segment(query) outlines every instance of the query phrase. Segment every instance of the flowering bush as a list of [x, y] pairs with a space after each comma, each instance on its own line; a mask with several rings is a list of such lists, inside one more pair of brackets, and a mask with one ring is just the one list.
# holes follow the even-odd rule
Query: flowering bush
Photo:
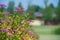
[[[31, 30], [29, 30], [30, 28], [29, 24], [31, 22], [31, 20], [29, 21], [29, 13], [25, 15], [24, 14], [21, 8], [17, 8], [18, 10], [16, 12], [14, 12], [14, 14], [12, 14], [8, 12], [0, 12], [0, 40], [36, 40], [36, 34], [33, 33]], [[20, 14], [21, 11], [21, 14]], [[19, 10], [21, 10], [19, 11]], [[29, 22], [28, 21], [29, 21]]]

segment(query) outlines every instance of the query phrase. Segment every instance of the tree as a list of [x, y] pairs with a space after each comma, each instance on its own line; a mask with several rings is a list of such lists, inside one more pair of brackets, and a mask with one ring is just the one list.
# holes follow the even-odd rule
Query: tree
[[40, 7], [39, 12], [43, 13], [44, 9], [45, 8]]
[[52, 17], [53, 11], [51, 7], [52, 6], [49, 6], [45, 8], [44, 11], [44, 19], [45, 21], [49, 21], [53, 20], [53, 15]]
[[[31, 19], [34, 19], [34, 13], [38, 11], [39, 11], [40, 7], [36, 5], [33, 5], [29, 6], [27, 10], [30, 14], [31, 15]], [[32, 16], [33, 16], [33, 17], [32, 18]]]
[[4, 7], [0, 7], [0, 11], [3, 12], [5, 8]]
[[[36, 5], [32, 5], [28, 7], [28, 13], [30, 11], [33, 13], [37, 11], [39, 11], [40, 7]], [[31, 10], [32, 10], [33, 11], [31, 11]]]
[[18, 7], [22, 8], [23, 12], [24, 11], [23, 8], [22, 4], [23, 3], [19, 2]]
[[45, 0], [44, 2], [45, 4], [45, 8], [43, 14], [44, 15], [43, 18], [45, 21], [49, 21], [53, 20], [53, 16], [52, 16], [53, 14], [53, 10], [50, 4], [50, 6], [47, 5], [48, 0]]
[[54, 7], [52, 3], [50, 5], [53, 10], [54, 8]]
[[47, 6], [47, 4], [48, 0], [44, 0], [45, 6], [46, 8]]
[[58, 6], [56, 10], [57, 17], [57, 21], [60, 21], [60, 0], [59, 1]]
[[22, 9], [22, 3], [20, 1], [18, 7], [21, 7]]
[[7, 11], [11, 13], [13, 13], [14, 9], [14, 1], [10, 1], [8, 5]]

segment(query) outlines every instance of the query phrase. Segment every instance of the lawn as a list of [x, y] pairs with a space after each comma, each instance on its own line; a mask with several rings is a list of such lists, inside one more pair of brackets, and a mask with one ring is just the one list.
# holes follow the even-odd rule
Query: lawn
[[[60, 38], [60, 35], [56, 35], [60, 33], [60, 28], [59, 30], [60, 26], [54, 25], [56, 26], [50, 26], [52, 25], [49, 26], [32, 26], [32, 30], [34, 30], [34, 32], [38, 35], [39, 39], [40, 40], [60, 40], [59, 36]], [[58, 29], [58, 30], [57, 31], [57, 29]]]

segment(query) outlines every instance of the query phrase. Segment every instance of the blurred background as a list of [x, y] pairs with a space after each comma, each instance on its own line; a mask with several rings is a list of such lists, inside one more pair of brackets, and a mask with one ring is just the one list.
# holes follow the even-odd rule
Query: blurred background
[[[4, 11], [9, 11], [7, 12], [13, 13], [15, 10], [16, 12], [15, 7], [18, 7], [16, 6], [23, 8], [25, 14], [28, 13], [30, 13], [30, 20], [34, 21], [33, 22], [29, 24], [33, 27], [31, 27], [32, 29], [33, 30], [37, 33], [35, 34], [39, 34], [38, 35], [39, 40], [60, 40], [59, 36], [60, 38], [60, 0], [0, 0], [0, 4], [4, 4], [7, 5], [4, 9]], [[2, 11], [3, 10], [0, 6], [0, 11]]]

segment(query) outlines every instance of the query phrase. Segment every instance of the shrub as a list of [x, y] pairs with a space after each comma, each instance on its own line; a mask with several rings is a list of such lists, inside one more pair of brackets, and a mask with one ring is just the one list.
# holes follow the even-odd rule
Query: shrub
[[[29, 21], [30, 16], [29, 18], [29, 13], [25, 15], [24, 14], [23, 12], [19, 13], [21, 12], [18, 12], [18, 9], [15, 13], [14, 11], [14, 14], [9, 13], [9, 12], [1, 12], [0, 21], [0, 40], [35, 40], [36, 39], [36, 35], [32, 35], [35, 34], [31, 31], [29, 31], [30, 27], [28, 23], [26, 22]], [[8, 13], [10, 14], [8, 16]], [[4, 13], [5, 13], [5, 14], [4, 15]]]

